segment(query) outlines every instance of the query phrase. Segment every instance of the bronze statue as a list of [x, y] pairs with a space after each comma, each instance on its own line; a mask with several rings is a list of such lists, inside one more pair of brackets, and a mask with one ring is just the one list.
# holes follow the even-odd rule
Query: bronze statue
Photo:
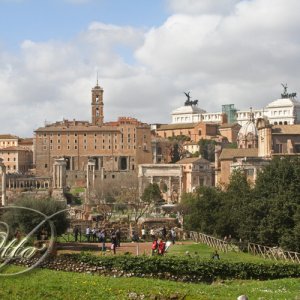
[[283, 86], [284, 90], [284, 91], [281, 95], [282, 98], [290, 98], [294, 99], [296, 97], [297, 93], [293, 92], [295, 93], [290, 93], [290, 95], [287, 91], [287, 87], [288, 88], [287, 84], [280, 84]]

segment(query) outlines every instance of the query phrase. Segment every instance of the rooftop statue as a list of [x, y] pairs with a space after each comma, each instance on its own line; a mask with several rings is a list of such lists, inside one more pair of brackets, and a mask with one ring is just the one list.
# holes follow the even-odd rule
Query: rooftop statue
[[297, 95], [297, 93], [293, 92], [295, 93], [290, 93], [290, 95], [287, 91], [287, 87], [288, 88], [287, 84], [280, 84], [283, 86], [284, 90], [282, 94], [281, 93], [281, 98], [290, 98], [294, 99]]
[[185, 96], [186, 94], [187, 99], [188, 100], [186, 100], [184, 105], [187, 106], [191, 106], [196, 105], [198, 104], [198, 100], [195, 100], [191, 101], [190, 98], [191, 100], [190, 92], [184, 92]]

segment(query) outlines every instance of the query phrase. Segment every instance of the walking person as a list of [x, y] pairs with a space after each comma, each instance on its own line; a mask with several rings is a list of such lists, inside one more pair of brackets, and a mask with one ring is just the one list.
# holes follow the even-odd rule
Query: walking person
[[91, 242], [90, 241], [91, 230], [89, 226], [86, 228], [86, 234], [87, 242]]
[[150, 230], [150, 236], [153, 241], [155, 239], [155, 235], [154, 230], [152, 227]]
[[162, 235], [163, 239], [166, 239], [167, 231], [165, 226], [163, 226], [162, 231]]
[[106, 244], [105, 246], [106, 240], [106, 233], [105, 229], [102, 229], [99, 235], [99, 240], [102, 244], [102, 252], [106, 251]]
[[146, 238], [146, 231], [144, 227], [143, 227], [141, 231], [142, 233], [142, 239], [145, 240]]
[[164, 255], [165, 251], [165, 243], [162, 238], [158, 244], [158, 254], [162, 256]]
[[78, 226], [75, 226], [74, 231], [74, 237], [76, 243], [78, 240], [79, 230]]
[[176, 234], [176, 232], [174, 228], [172, 228], [170, 232], [170, 235], [173, 246], [175, 244]]
[[117, 240], [117, 238], [115, 232], [113, 232], [111, 238], [111, 250], [113, 250], [113, 253], [116, 254]]
[[119, 228], [118, 228], [115, 233], [116, 235], [117, 242], [116, 246], [119, 247], [120, 247], [121, 236], [121, 232]]
[[158, 249], [158, 242], [157, 238], [154, 238], [153, 242], [152, 243], [151, 250], [152, 248], [152, 256], [156, 254]]

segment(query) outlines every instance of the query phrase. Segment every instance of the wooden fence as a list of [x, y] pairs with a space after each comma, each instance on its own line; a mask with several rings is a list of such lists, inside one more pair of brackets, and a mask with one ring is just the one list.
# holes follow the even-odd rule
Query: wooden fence
[[[290, 251], [286, 251], [281, 248], [277, 247], [270, 247], [252, 243], [248, 243], [247, 249], [248, 253], [253, 255], [260, 256], [266, 259], [272, 259], [277, 261], [282, 260], [287, 261], [291, 261], [296, 263], [300, 263], [300, 253]], [[239, 247], [232, 243], [227, 242], [205, 234], [193, 231], [189, 231], [189, 235], [192, 240], [198, 243], [202, 243], [207, 245], [213, 248], [223, 252], [233, 251], [237, 252], [241, 251]]]
[[199, 243], [199, 242], [207, 245], [218, 250], [223, 252], [234, 251], [238, 252], [240, 251], [239, 247], [233, 244], [226, 241], [221, 240], [211, 236], [205, 234], [192, 231], [190, 233], [189, 231], [190, 238], [196, 242]]
[[298, 263], [300, 263], [300, 253], [282, 250], [284, 249], [277, 247], [270, 247], [252, 243], [248, 243], [248, 252], [254, 255], [257, 255], [267, 259], [281, 260], [290, 261]]

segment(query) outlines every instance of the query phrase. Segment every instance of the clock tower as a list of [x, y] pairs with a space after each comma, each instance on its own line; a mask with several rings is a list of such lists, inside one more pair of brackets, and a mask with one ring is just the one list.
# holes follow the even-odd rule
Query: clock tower
[[92, 125], [96, 125], [101, 126], [103, 125], [103, 118], [104, 120], [103, 111], [103, 105], [104, 107], [103, 100], [103, 88], [98, 85], [98, 79], [96, 85], [92, 90], [92, 104], [91, 102], [92, 110]]

